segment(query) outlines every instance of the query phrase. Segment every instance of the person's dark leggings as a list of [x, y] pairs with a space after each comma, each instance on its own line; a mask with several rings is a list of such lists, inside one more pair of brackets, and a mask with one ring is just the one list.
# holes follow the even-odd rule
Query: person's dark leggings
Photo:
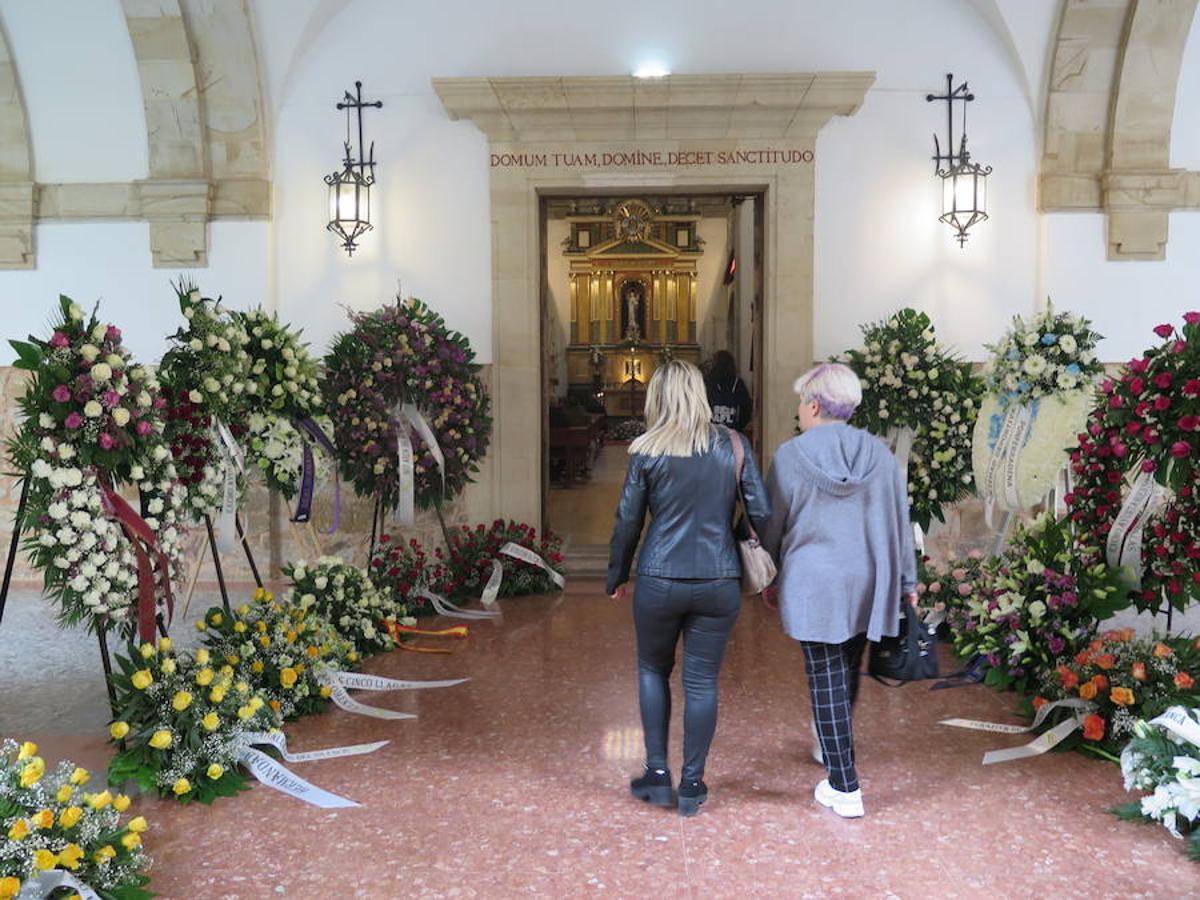
[[802, 641], [816, 728], [831, 787], [838, 791], [851, 792], [860, 789], [855, 765], [852, 722], [852, 709], [858, 694], [862, 658], [866, 642], [866, 634], [860, 634], [839, 645]]
[[657, 578], [643, 575], [637, 578], [633, 604], [637, 641], [640, 708], [646, 748], [646, 766], [667, 769], [667, 742], [671, 703], [669, 679], [674, 665], [677, 641], [682, 632], [684, 645], [682, 682], [684, 690], [684, 761], [681, 776], [685, 781], [701, 781], [716, 725], [718, 705], [718, 678], [726, 644], [739, 612], [742, 598], [738, 579], [690, 580]]

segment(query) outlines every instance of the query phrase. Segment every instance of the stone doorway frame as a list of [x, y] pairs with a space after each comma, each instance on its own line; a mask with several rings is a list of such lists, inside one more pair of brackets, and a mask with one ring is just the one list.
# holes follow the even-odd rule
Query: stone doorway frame
[[[756, 193], [763, 194], [763, 445], [766, 456], [791, 435], [794, 406], [791, 383], [813, 360], [813, 238], [817, 133], [832, 116], [855, 114], [876, 76], [869, 72], [697, 75], [644, 79], [626, 77], [434, 78], [433, 86], [451, 119], [469, 119], [486, 134], [489, 143], [492, 236], [493, 410], [491, 513], [542, 526], [543, 393], [541, 347], [544, 242], [540, 211], [541, 195], [622, 191], [637, 192]], [[720, 164], [662, 165], [674, 152], [710, 160], [741, 151], [759, 154]], [[624, 154], [609, 164], [566, 165], [555, 154]]]

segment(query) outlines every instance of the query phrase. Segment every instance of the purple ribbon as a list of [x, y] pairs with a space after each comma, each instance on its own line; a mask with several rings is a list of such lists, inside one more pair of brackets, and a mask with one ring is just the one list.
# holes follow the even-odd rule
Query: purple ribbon
[[301, 435], [302, 447], [302, 478], [296, 511], [292, 521], [299, 523], [308, 523], [311, 518], [313, 493], [315, 478], [315, 464], [312, 451], [309, 443], [302, 431]]
[[[328, 454], [334, 468], [335, 488], [333, 519], [330, 529], [322, 533], [333, 534], [339, 529], [342, 502], [341, 495], [340, 477], [334, 444], [319, 425], [311, 418], [307, 417], [296, 421], [298, 427], [312, 437], [315, 442]], [[300, 505], [297, 511], [297, 521], [308, 521], [308, 518], [298, 519], [303, 510], [311, 516], [311, 498], [315, 473], [315, 468], [309, 444], [304, 442], [304, 468], [300, 496]], [[308, 495], [308, 509], [304, 507], [306, 487]]]

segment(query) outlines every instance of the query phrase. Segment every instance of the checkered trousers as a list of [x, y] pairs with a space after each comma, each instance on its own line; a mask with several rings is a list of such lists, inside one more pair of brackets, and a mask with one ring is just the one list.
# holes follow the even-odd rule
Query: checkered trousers
[[830, 786], [839, 791], [852, 792], [860, 788], [855, 767], [851, 714], [858, 692], [861, 664], [867, 635], [861, 634], [841, 644], [801, 641], [812, 702], [814, 719], [822, 753], [829, 775]]

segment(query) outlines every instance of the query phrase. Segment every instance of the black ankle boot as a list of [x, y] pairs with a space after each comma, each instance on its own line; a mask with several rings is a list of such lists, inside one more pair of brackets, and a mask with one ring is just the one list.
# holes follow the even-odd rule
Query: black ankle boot
[[668, 807], [674, 804], [672, 785], [672, 779], [669, 771], [665, 769], [651, 769], [646, 767], [642, 776], [631, 780], [630, 787], [632, 795], [640, 800], [660, 806]]
[[700, 807], [707, 799], [707, 787], [702, 780], [693, 781], [681, 780], [678, 791], [678, 810], [681, 815], [690, 817], [696, 815]]

